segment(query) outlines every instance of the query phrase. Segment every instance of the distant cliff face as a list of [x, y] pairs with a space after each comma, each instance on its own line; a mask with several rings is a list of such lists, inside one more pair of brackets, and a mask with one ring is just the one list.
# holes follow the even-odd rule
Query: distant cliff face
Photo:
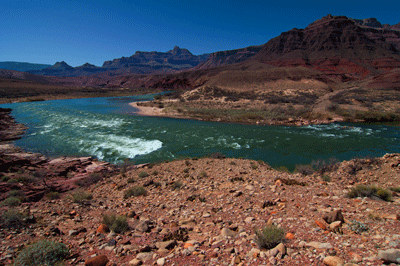
[[329, 15], [312, 23], [304, 29], [292, 29], [271, 40], [263, 46], [261, 51], [253, 58], [266, 63], [277, 66], [299, 66], [312, 67], [332, 75], [345, 75], [349, 78], [360, 78], [376, 72], [380, 70], [389, 70], [400, 66], [400, 32], [392, 29], [377, 28], [363, 25], [381, 25], [379, 22], [372, 20], [362, 20], [363, 26], [355, 22], [355, 20], [342, 16], [333, 16]]
[[228, 65], [238, 63], [245, 61], [249, 59], [255, 55], [261, 50], [262, 46], [252, 46], [240, 49], [223, 51], [211, 53], [207, 60], [203, 63], [198, 65], [195, 69], [204, 69], [208, 68]]
[[87, 63], [78, 67], [72, 67], [63, 61], [41, 70], [33, 71], [28, 72], [39, 75], [66, 77], [86, 76], [98, 73], [105, 72], [114, 73], [115, 75], [130, 74], [156, 74], [173, 73], [180, 70], [192, 68], [205, 61], [207, 54], [199, 56], [194, 55], [186, 49], [182, 49], [175, 45], [174, 49], [164, 53], [162, 52], [144, 52], [138, 51], [133, 55], [129, 57], [124, 57], [104, 62], [101, 68]]
[[155, 70], [178, 70], [186, 68], [190, 68], [196, 66], [201, 62], [200, 58], [196, 56], [191, 53], [186, 49], [182, 49], [175, 45], [174, 49], [169, 51], [165, 53], [161, 52], [142, 52], [138, 51], [133, 55], [129, 57], [124, 57], [104, 62], [102, 68], [117, 69], [136, 69], [141, 68], [143, 69], [143, 73], [147, 72], [151, 73]]

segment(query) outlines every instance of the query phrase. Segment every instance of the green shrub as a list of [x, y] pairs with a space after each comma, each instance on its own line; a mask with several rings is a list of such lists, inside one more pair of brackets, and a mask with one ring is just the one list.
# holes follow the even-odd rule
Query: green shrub
[[30, 266], [43, 265], [50, 266], [62, 261], [66, 257], [68, 256], [69, 252], [68, 248], [65, 244], [53, 241], [45, 240], [37, 242], [26, 247], [20, 252], [14, 262], [14, 265], [19, 266]]
[[183, 185], [183, 183], [179, 181], [175, 181], [172, 185], [172, 190], [179, 190]]
[[59, 199], [60, 197], [60, 193], [58, 192], [53, 192], [55, 191], [51, 192], [50, 192], [45, 195], [47, 198], [52, 200], [55, 199]]
[[396, 192], [396, 193], [400, 193], [400, 187], [393, 187], [391, 188], [390, 189], [390, 190]]
[[145, 196], [147, 193], [146, 189], [144, 187], [140, 186], [135, 186], [137, 187], [130, 188], [126, 190], [125, 190], [124, 194], [124, 198], [126, 199], [130, 197]]
[[188, 168], [184, 168], [183, 171], [185, 173], [189, 173], [190, 168], [186, 167]]
[[331, 177], [328, 175], [322, 175], [322, 177], [321, 177], [323, 181], [327, 182], [331, 182]]
[[250, 163], [252, 169], [256, 170], [257, 168], [258, 170], [258, 165], [253, 162]]
[[369, 230], [369, 227], [365, 224], [361, 222], [355, 220], [351, 220], [349, 226], [350, 230], [358, 234], [360, 234]]
[[0, 219], [0, 223], [1, 223], [3, 227], [8, 228], [16, 228], [21, 226], [24, 224], [24, 220], [25, 216], [17, 210], [15, 209], [10, 209], [8, 210], [3, 212]]
[[25, 193], [21, 190], [12, 190], [7, 193], [7, 197], [14, 197], [19, 198], [21, 201], [25, 201], [26, 199]]
[[204, 172], [200, 172], [199, 177], [204, 178], [206, 178], [208, 176], [206, 172], [202, 171]]
[[130, 178], [128, 178], [127, 181], [128, 185], [130, 183], [134, 183], [135, 181], [136, 180], [132, 177]]
[[83, 191], [77, 191], [71, 195], [72, 197], [73, 202], [78, 203], [84, 203], [86, 201], [93, 199], [93, 195], [87, 192]]
[[392, 196], [391, 193], [387, 190], [383, 188], [375, 186], [357, 185], [357, 186], [353, 188], [349, 191], [347, 196], [350, 198], [363, 197], [377, 198], [381, 199], [385, 201], [391, 201]]
[[138, 174], [138, 175], [140, 178], [144, 178], [149, 176], [147, 172], [143, 171]]
[[123, 233], [129, 230], [129, 226], [127, 220], [128, 219], [124, 216], [116, 215], [114, 214], [106, 215], [107, 214], [103, 215], [103, 223], [107, 225], [110, 229], [116, 233]]
[[271, 249], [278, 245], [284, 238], [285, 233], [284, 229], [278, 227], [274, 225], [267, 225], [261, 230], [255, 229], [256, 238], [255, 240], [259, 248]]
[[19, 206], [22, 202], [19, 198], [15, 197], [11, 196], [13, 197], [9, 197], [2, 201], [0, 205], [3, 206], [13, 206], [11, 207]]

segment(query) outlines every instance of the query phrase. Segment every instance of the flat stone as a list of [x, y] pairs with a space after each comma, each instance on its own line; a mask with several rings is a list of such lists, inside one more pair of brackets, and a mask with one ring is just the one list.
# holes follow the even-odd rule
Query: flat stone
[[344, 260], [336, 256], [328, 256], [324, 258], [323, 263], [328, 266], [343, 266], [344, 264]]
[[384, 260], [385, 263], [398, 263], [398, 261], [400, 258], [400, 250], [396, 249], [389, 249], [387, 250], [380, 250], [378, 253], [378, 258]]
[[221, 235], [224, 236], [228, 237], [232, 237], [236, 236], [236, 233], [228, 228], [223, 228], [221, 231]]
[[143, 264], [142, 263], [142, 261], [136, 258], [134, 259], [130, 261], [129, 260], [129, 265], [136, 266]]

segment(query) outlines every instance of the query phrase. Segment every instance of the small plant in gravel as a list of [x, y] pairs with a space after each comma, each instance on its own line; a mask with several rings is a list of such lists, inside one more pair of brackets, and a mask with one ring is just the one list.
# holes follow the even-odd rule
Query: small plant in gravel
[[250, 165], [253, 170], [257, 170], [258, 169], [258, 165], [253, 162], [251, 162]]
[[331, 182], [331, 177], [329, 175], [323, 174], [325, 175], [322, 175], [321, 179], [326, 182]]
[[358, 234], [360, 234], [369, 230], [369, 226], [361, 222], [355, 220], [351, 220], [349, 226], [350, 230]]
[[149, 176], [147, 172], [143, 171], [138, 173], [138, 177], [143, 178], [148, 177]]
[[183, 171], [185, 173], [189, 173], [190, 168], [186, 167], [188, 168], [184, 168]]
[[376, 198], [381, 199], [385, 201], [391, 201], [392, 196], [390, 192], [390, 191], [387, 190], [383, 188], [375, 186], [357, 185], [357, 186], [351, 189], [347, 194], [349, 198], [364, 197]]
[[129, 226], [128, 224], [127, 217], [113, 214], [107, 215], [108, 214], [104, 214], [103, 217], [103, 223], [107, 225], [110, 229], [116, 233], [123, 233], [129, 230]]
[[22, 201], [18, 198], [13, 196], [11, 197], [9, 197], [4, 200], [0, 203], [0, 206], [8, 206], [15, 207], [21, 205]]
[[9, 228], [17, 228], [23, 225], [25, 216], [17, 210], [15, 209], [10, 209], [3, 212], [0, 218], [0, 225], [1, 223], [2, 227]]
[[313, 174], [315, 171], [312, 167], [311, 165], [297, 165], [296, 164], [294, 172], [299, 173], [305, 176]]
[[172, 185], [172, 190], [177, 190], [181, 189], [181, 188], [183, 185], [184, 184], [180, 181], [175, 181]]
[[135, 187], [125, 190], [124, 194], [124, 198], [126, 199], [130, 197], [134, 197], [143, 196], [147, 195], [147, 192], [145, 188], [141, 186], [135, 186]]
[[259, 230], [260, 229], [255, 229], [256, 238], [255, 240], [259, 248], [271, 249], [273, 248], [283, 241], [285, 233], [284, 229], [281, 228], [275, 225], [268, 225]]
[[68, 256], [69, 252], [68, 248], [65, 244], [53, 241], [45, 240], [40, 241], [25, 247], [18, 255], [14, 262], [14, 265], [19, 266], [30, 266], [43, 265], [47, 266], [56, 265], [60, 262], [66, 257]]
[[60, 197], [60, 193], [58, 192], [53, 191], [51, 192], [50, 192], [45, 195], [46, 197], [47, 198], [52, 200], [57, 199], [61, 198]]
[[204, 178], [206, 178], [208, 176], [206, 172], [203, 171], [199, 173], [199, 177]]
[[205, 203], [206, 202], [206, 198], [204, 197], [200, 197], [198, 198], [200, 202]]
[[398, 193], [400, 193], [400, 187], [393, 187], [389, 189], [392, 191]]
[[98, 173], [91, 173], [85, 178], [79, 179], [74, 183], [80, 187], [87, 187], [93, 184], [95, 184], [101, 181], [104, 177], [102, 174]]
[[73, 202], [78, 203], [84, 203], [86, 201], [93, 199], [93, 195], [87, 192], [80, 190], [72, 194], [71, 195]]
[[136, 180], [132, 177], [130, 178], [128, 178], [127, 181], [128, 185], [130, 183], [134, 183], [135, 181]]

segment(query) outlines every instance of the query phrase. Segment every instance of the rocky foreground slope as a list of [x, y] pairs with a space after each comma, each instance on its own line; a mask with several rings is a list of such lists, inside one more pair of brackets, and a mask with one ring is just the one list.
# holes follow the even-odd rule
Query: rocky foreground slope
[[[316, 162], [312, 166], [297, 166], [298, 173], [290, 173], [283, 169], [279, 171], [260, 161], [226, 158], [218, 154], [202, 159], [193, 158], [148, 165], [132, 165], [127, 162], [117, 167], [89, 158], [62, 158], [50, 159], [43, 156], [22, 151], [2, 140], [0, 152], [0, 265], [39, 265], [28, 261], [44, 253], [43, 248], [33, 249], [33, 243], [46, 243], [63, 254], [65, 265], [345, 265], [380, 265], [384, 263], [399, 263], [400, 257], [400, 177], [400, 154], [390, 154], [375, 159], [356, 159], [342, 163], [326, 162]], [[275, 241], [271, 235], [263, 240], [257, 232], [268, 225], [274, 225], [283, 236]], [[60, 250], [55, 243], [63, 243], [67, 250]], [[6, 113], [10, 127], [14, 124], [10, 116]], [[370, 197], [356, 197], [365, 193]]]

